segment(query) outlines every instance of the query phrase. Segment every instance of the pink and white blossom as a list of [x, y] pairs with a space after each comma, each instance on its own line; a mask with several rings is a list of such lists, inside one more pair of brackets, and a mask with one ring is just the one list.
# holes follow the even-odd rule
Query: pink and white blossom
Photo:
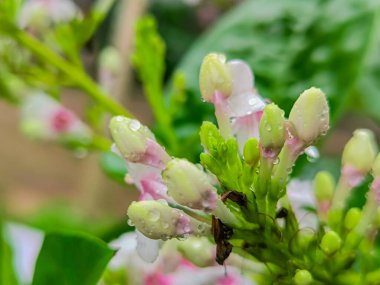
[[91, 131], [74, 113], [44, 93], [40, 92], [33, 93], [26, 97], [21, 106], [21, 129], [29, 136], [36, 139], [53, 140], [69, 138], [74, 139], [88, 140], [91, 139]]
[[74, 18], [80, 16], [80, 10], [72, 0], [26, 0], [20, 10], [18, 17], [18, 23], [21, 28], [27, 28], [32, 30], [33, 33], [37, 29], [45, 28], [50, 25], [64, 22], [68, 22]]

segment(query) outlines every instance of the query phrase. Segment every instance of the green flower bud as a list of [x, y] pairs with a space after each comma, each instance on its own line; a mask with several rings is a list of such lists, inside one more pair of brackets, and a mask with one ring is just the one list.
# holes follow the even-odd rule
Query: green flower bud
[[245, 162], [250, 165], [253, 166], [257, 165], [258, 162], [260, 158], [260, 154], [259, 145], [257, 140], [253, 138], [251, 138], [245, 143], [243, 153]]
[[128, 160], [134, 162], [138, 162], [144, 156], [147, 146], [147, 138], [154, 139], [153, 135], [147, 127], [142, 125], [139, 121], [125, 117], [121, 116], [116, 116], [111, 119], [110, 126], [111, 133], [117, 147], [122, 155]]
[[314, 179], [314, 188], [316, 199], [319, 201], [328, 201], [332, 199], [334, 192], [335, 186], [335, 182], [333, 177], [329, 172], [325, 171], [322, 171], [318, 172]]
[[260, 121], [259, 129], [260, 139], [260, 143], [264, 149], [271, 149], [280, 150], [284, 144], [286, 136], [285, 124], [284, 111], [282, 110], [276, 105], [274, 103], [267, 105], [264, 109], [262, 117]]
[[215, 53], [210, 53], [204, 58], [201, 66], [199, 80], [201, 93], [204, 100], [210, 102], [213, 100], [213, 96], [217, 90], [227, 97], [232, 93], [232, 81], [228, 70], [226, 64], [226, 59], [224, 55]]
[[380, 155], [379, 153], [376, 157], [372, 166], [372, 175], [375, 177], [380, 177]]
[[179, 242], [178, 249], [186, 259], [190, 261], [194, 264], [200, 267], [204, 267], [209, 266], [214, 264], [215, 260], [215, 248], [206, 237], [191, 237], [183, 241]]
[[323, 236], [323, 237], [320, 244], [321, 249], [328, 255], [332, 255], [333, 254], [341, 248], [342, 241], [340, 237], [336, 232], [332, 231], [328, 232]]
[[[239, 164], [241, 162], [238, 150], [238, 144], [235, 138], [231, 138], [227, 140], [226, 144], [227, 146], [227, 150], [226, 154], [227, 162], [229, 167], [235, 166]], [[229, 170], [232, 171], [233, 171], [233, 169]]]
[[205, 153], [201, 153], [200, 158], [201, 163], [204, 167], [210, 171], [215, 175], [218, 176], [222, 174], [222, 169], [219, 163], [214, 157], [209, 154]]
[[307, 251], [311, 244], [312, 245], [314, 242], [316, 237], [315, 234], [316, 233], [312, 230], [307, 228], [300, 230], [297, 234], [297, 248], [302, 252]]
[[224, 140], [221, 136], [218, 129], [213, 123], [206, 121], [205, 120], [202, 124], [200, 131], [200, 137], [201, 143], [205, 149], [207, 149], [210, 153], [214, 155], [216, 153], [218, 145], [222, 143]]
[[347, 235], [345, 240], [344, 247], [344, 248], [351, 249], [356, 249], [360, 243], [362, 241], [363, 237], [360, 233], [359, 235], [356, 231], [350, 231]]
[[356, 208], [351, 208], [347, 213], [344, 220], [344, 225], [347, 230], [351, 230], [355, 228], [359, 223], [361, 219], [362, 213], [360, 209]]
[[181, 237], [187, 234], [203, 235], [210, 227], [206, 224], [200, 222], [185, 214], [180, 210], [169, 207], [163, 200], [161, 201], [148, 200], [146, 201], [132, 202], [128, 209], [128, 217], [140, 232], [152, 239], [161, 239], [165, 240], [171, 238]]
[[321, 135], [325, 135], [329, 128], [329, 107], [324, 93], [319, 88], [312, 87], [301, 94], [293, 106], [289, 116], [289, 122], [294, 126], [295, 135], [307, 145], [309, 145]]
[[206, 173], [205, 173], [195, 165], [184, 159], [173, 159], [168, 163], [166, 168], [163, 172], [163, 179], [168, 188], [168, 194], [178, 203], [191, 208], [209, 211], [213, 211], [216, 207], [216, 202], [218, 198], [217, 192], [210, 182]]
[[353, 132], [353, 136], [347, 143], [344, 148], [342, 156], [342, 166], [349, 166], [354, 167], [358, 171], [363, 174], [365, 174], [370, 171], [377, 152], [377, 146], [375, 140], [374, 135], [371, 130], [365, 129], [359, 129]]
[[297, 270], [295, 276], [294, 275], [294, 280], [295, 284], [300, 285], [307, 285], [312, 283], [313, 282], [313, 278], [310, 272], [306, 270]]

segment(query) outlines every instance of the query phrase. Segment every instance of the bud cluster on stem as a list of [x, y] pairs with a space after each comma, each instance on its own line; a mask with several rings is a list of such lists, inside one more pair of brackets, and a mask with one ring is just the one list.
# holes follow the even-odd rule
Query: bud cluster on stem
[[[200, 139], [205, 151], [199, 157], [204, 168], [185, 159], [171, 158], [157, 142], [149, 129], [136, 121], [121, 117], [111, 119], [111, 132], [119, 152], [125, 158], [128, 170], [136, 180], [135, 185], [151, 195], [141, 201], [132, 203], [128, 210], [129, 218], [139, 231], [151, 239], [190, 238], [187, 243], [178, 247], [182, 254], [199, 266], [207, 266], [213, 263], [224, 264], [233, 250], [265, 264], [271, 280], [284, 280], [284, 284], [352, 284], [342, 281], [352, 274], [355, 285], [357, 280], [375, 280], [377, 274], [375, 268], [363, 264], [363, 260], [373, 260], [363, 249], [372, 247], [380, 224], [380, 154], [376, 158], [377, 147], [373, 134], [368, 130], [356, 130], [344, 149], [340, 177], [336, 185], [333, 175], [325, 171], [319, 171], [312, 182], [293, 179], [287, 190], [290, 174], [297, 158], [309, 149], [329, 129], [329, 108], [325, 94], [320, 89], [313, 87], [302, 92], [292, 107], [288, 119], [277, 105], [263, 101], [254, 88], [253, 74], [247, 64], [238, 60], [227, 61], [222, 54], [209, 54], [203, 61], [200, 74], [200, 85], [203, 100], [214, 104], [219, 128], [210, 122], [203, 122], [200, 131]], [[362, 184], [369, 172], [373, 177], [364, 207], [349, 207], [347, 201], [353, 189]], [[148, 176], [134, 172], [136, 166], [148, 172]], [[210, 245], [211, 238], [215, 241], [215, 246]], [[292, 185], [298, 185], [295, 192]]]

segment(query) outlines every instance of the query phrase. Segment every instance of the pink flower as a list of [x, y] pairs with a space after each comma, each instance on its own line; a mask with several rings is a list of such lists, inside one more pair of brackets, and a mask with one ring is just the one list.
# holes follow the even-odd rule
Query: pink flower
[[33, 93], [26, 98], [23, 103], [21, 109], [21, 129], [29, 136], [37, 139], [54, 140], [62, 138], [66, 138], [83, 140], [87, 140], [91, 139], [91, 131], [75, 114], [47, 95], [43, 93]]
[[317, 229], [318, 225], [318, 220], [316, 215], [308, 209], [317, 209], [317, 204], [315, 198], [311, 181], [303, 181], [294, 179], [288, 184], [287, 191], [287, 195], [290, 203], [299, 223], [300, 228], [308, 228]]
[[159, 272], [154, 272], [144, 277], [144, 285], [171, 285], [175, 283], [172, 283], [172, 279], [170, 275], [165, 275]]
[[250, 138], [259, 138], [259, 125], [263, 109], [266, 105], [264, 101], [257, 93], [254, 87], [254, 77], [250, 68], [244, 61], [236, 60], [225, 62], [225, 58], [221, 55], [215, 54], [209, 54], [204, 60], [201, 67], [200, 84], [202, 95], [205, 100], [214, 104], [215, 108], [215, 114], [217, 118], [219, 128], [222, 136], [228, 138], [232, 136], [236, 136], [239, 146], [239, 150], [242, 152], [245, 142]]

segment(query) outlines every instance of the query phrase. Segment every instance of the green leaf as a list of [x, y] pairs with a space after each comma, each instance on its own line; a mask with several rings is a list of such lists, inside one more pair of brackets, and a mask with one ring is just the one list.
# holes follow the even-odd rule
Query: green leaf
[[12, 259], [12, 254], [11, 249], [4, 239], [3, 224], [2, 218], [0, 216], [0, 284], [5, 285], [15, 285], [19, 284], [16, 277], [13, 266]]
[[83, 19], [74, 19], [71, 24], [71, 27], [74, 32], [75, 39], [78, 46], [82, 46], [95, 34], [99, 27], [106, 17], [110, 12], [114, 6], [115, 0], [97, 0], [92, 6], [90, 12], [86, 14]]
[[135, 46], [132, 58], [132, 62], [142, 83], [144, 91], [157, 123], [157, 133], [160, 139], [174, 152], [177, 147], [177, 139], [172, 129], [172, 120], [170, 115], [170, 111], [166, 105], [164, 100], [163, 83], [165, 68], [165, 45], [157, 31], [156, 23], [153, 17], [149, 16], [145, 16], [136, 23], [135, 40]]
[[54, 233], [48, 233], [46, 236], [36, 263], [35, 272], [32, 285], [95, 285], [100, 278], [106, 266], [115, 252], [108, 247], [107, 244], [96, 238], [82, 234], [76, 233], [71, 233], [58, 232]]
[[100, 160], [100, 164], [104, 172], [111, 178], [122, 184], [125, 184], [124, 179], [127, 172], [125, 161], [120, 157], [119, 156], [112, 152], [103, 152], [101, 155]]
[[[221, 52], [226, 54], [229, 59], [239, 58], [247, 61], [254, 70], [256, 84], [261, 95], [270, 98], [288, 113], [299, 93], [311, 86], [318, 86], [327, 94], [331, 109], [333, 123], [340, 117], [352, 98], [360, 99], [362, 109], [378, 115], [378, 108], [372, 103], [379, 89], [380, 61], [378, 43], [380, 38], [378, 20], [379, 1], [343, 0], [330, 1], [316, 0], [305, 1], [299, 0], [257, 0], [243, 2], [224, 17], [195, 43], [178, 67], [185, 74], [188, 91], [200, 100], [198, 81], [199, 68], [203, 57], [210, 52]], [[373, 100], [366, 100], [370, 95]]]

